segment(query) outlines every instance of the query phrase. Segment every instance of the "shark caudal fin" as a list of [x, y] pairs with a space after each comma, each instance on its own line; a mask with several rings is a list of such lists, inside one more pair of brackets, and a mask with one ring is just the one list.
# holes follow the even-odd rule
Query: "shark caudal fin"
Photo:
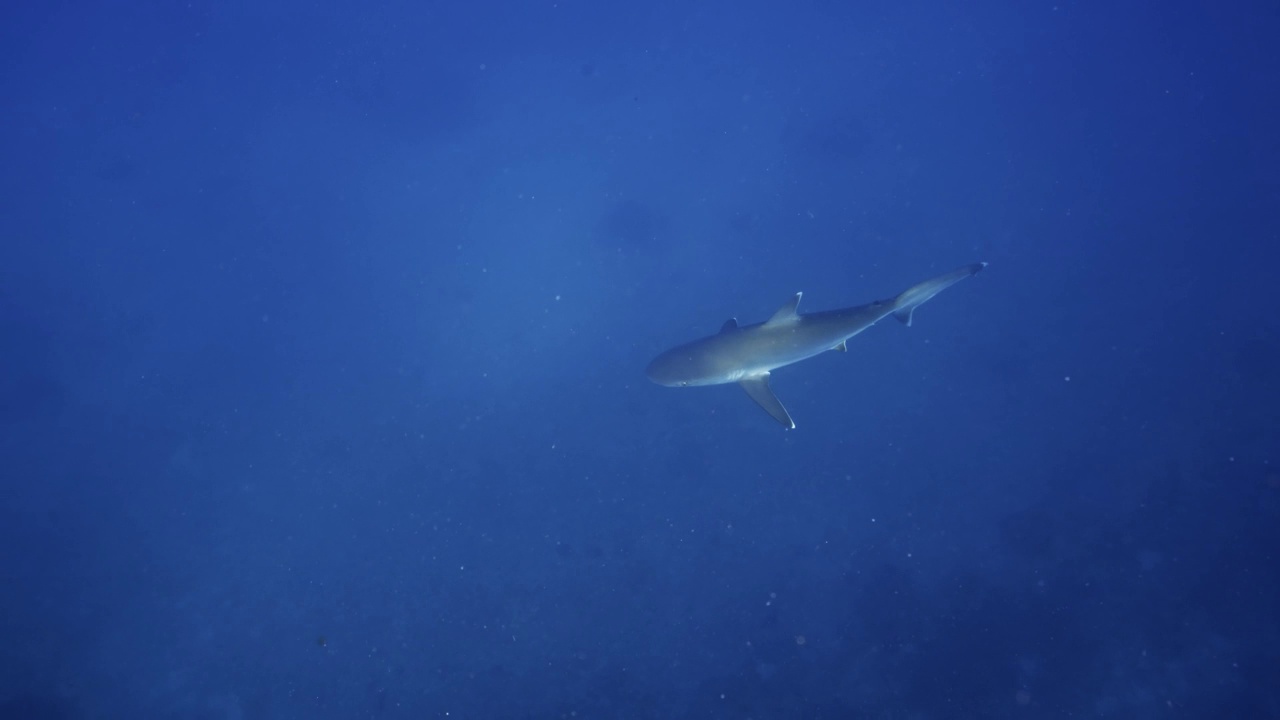
[[959, 281], [976, 274], [988, 265], [985, 261], [967, 265], [940, 276], [920, 283], [908, 289], [895, 298], [892, 314], [896, 319], [908, 326], [912, 324], [914, 310], [942, 291]]

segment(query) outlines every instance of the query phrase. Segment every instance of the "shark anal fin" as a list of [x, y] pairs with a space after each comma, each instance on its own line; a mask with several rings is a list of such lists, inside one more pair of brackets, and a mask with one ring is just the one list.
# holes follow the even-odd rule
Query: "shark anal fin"
[[777, 311], [764, 325], [770, 326], [798, 321], [797, 307], [802, 297], [802, 292], [797, 292], [794, 296]]
[[840, 352], [847, 352], [847, 340], [843, 340], [831, 349]]
[[783, 426], [788, 429], [794, 429], [795, 425], [788, 412], [771, 390], [769, 384], [769, 373], [742, 379], [739, 384], [753, 400]]
[[720, 333], [724, 333], [733, 331], [738, 329], [738, 325], [735, 318], [727, 319], [720, 329]]

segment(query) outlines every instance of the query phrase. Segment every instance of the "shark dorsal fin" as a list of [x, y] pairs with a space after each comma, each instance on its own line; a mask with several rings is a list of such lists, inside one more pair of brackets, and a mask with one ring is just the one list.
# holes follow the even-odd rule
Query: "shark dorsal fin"
[[803, 292], [797, 292], [794, 297], [782, 306], [765, 324], [770, 326], [794, 322], [798, 319], [797, 308], [802, 296]]
[[730, 318], [723, 324], [719, 332], [724, 333], [730, 332], [738, 329], [738, 325], [735, 318]]

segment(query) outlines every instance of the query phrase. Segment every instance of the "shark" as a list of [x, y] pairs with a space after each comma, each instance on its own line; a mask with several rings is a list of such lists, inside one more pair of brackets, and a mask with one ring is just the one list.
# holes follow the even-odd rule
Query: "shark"
[[717, 334], [689, 342], [661, 353], [646, 368], [647, 378], [660, 385], [670, 387], [691, 387], [737, 383], [757, 404], [786, 429], [795, 429], [795, 424], [789, 413], [770, 388], [770, 378], [773, 370], [811, 358], [830, 350], [847, 352], [847, 341], [886, 317], [891, 315], [906, 326], [911, 326], [915, 310], [952, 285], [979, 272], [987, 266], [986, 261], [969, 264], [915, 285], [892, 298], [852, 307], [802, 314], [797, 311], [803, 294], [799, 291], [765, 322], [741, 326], [732, 318], [726, 321]]

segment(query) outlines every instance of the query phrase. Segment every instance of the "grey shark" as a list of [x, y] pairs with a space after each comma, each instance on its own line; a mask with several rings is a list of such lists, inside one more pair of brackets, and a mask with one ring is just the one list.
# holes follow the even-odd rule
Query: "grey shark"
[[734, 319], [728, 319], [717, 334], [682, 345], [662, 353], [649, 364], [645, 373], [656, 384], [671, 387], [686, 387], [738, 383], [752, 399], [788, 430], [796, 427], [790, 415], [769, 387], [770, 371], [819, 355], [828, 350], [846, 351], [848, 340], [890, 314], [910, 327], [915, 309], [952, 285], [981, 271], [988, 264], [983, 262], [968, 265], [915, 285], [893, 298], [859, 306], [802, 315], [796, 312], [803, 293], [797, 293], [766, 322], [740, 327]]

